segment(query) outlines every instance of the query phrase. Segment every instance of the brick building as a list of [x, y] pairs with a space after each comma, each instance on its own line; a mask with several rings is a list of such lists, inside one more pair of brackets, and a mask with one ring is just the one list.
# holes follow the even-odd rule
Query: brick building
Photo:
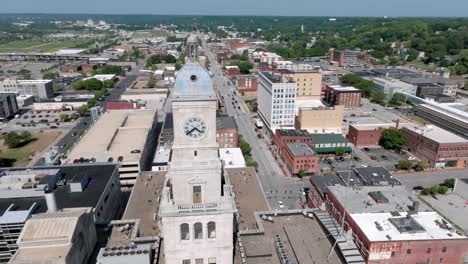
[[311, 146], [312, 142], [312, 138], [310, 133], [309, 132], [305, 130], [285, 129], [277, 129], [273, 137], [274, 143], [275, 143], [278, 154], [282, 155], [286, 150], [286, 148], [287, 144], [292, 143], [304, 143], [310, 146]]
[[305, 143], [287, 143], [285, 147], [285, 151], [283, 152], [282, 157], [285, 162], [287, 167], [292, 174], [296, 174], [302, 171], [307, 174], [312, 173], [316, 175], [318, 172], [319, 166], [318, 162], [319, 158], [315, 153], [310, 147], [310, 146]]
[[393, 124], [369, 125], [349, 124], [349, 130], [347, 135], [347, 139], [357, 147], [368, 146], [378, 145], [381, 136], [383, 132], [386, 128], [393, 127]]
[[330, 49], [329, 54], [329, 62], [332, 63], [338, 63], [339, 66], [344, 66], [353, 65], [357, 64], [357, 60], [359, 52], [355, 51], [345, 50]]
[[240, 95], [251, 97], [255, 97], [257, 93], [258, 81], [257, 76], [247, 75], [241, 75], [236, 77], [236, 84], [238, 91], [242, 94]]
[[427, 162], [430, 166], [439, 168], [444, 167], [465, 167], [468, 159], [468, 140], [438, 127], [430, 125], [425, 127], [403, 127], [403, 133], [406, 143], [404, 148], [421, 160]]
[[352, 87], [343, 87], [339, 85], [327, 85], [325, 95], [324, 101], [331, 106], [340, 105], [344, 105], [345, 109], [355, 109], [361, 107], [361, 101], [362, 93], [359, 89]]
[[218, 116], [217, 119], [217, 141], [218, 143], [220, 148], [235, 148], [239, 147], [238, 136], [238, 128], [236, 123], [233, 117], [229, 116]]
[[239, 76], [240, 74], [240, 69], [236, 66], [225, 66], [226, 70], [226, 73], [228, 77], [232, 77]]
[[111, 110], [117, 110], [132, 109], [136, 109], [137, 107], [136, 103], [127, 101], [115, 101], [113, 102], [107, 102], [106, 107], [106, 109]]
[[327, 187], [325, 207], [330, 214], [341, 224], [344, 219], [344, 229], [351, 233], [353, 238], [361, 253], [368, 264], [429, 263], [462, 263], [467, 254], [468, 240], [466, 236], [459, 232], [440, 215], [418, 201], [414, 194], [404, 186], [361, 186], [357, 188], [336, 185]]

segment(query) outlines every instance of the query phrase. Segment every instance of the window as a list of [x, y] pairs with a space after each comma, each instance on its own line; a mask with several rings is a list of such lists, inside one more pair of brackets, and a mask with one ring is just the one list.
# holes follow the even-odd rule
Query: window
[[442, 250], [443, 254], [444, 253], [447, 251], [447, 247], [443, 247]]
[[195, 260], [195, 264], [203, 264], [203, 258], [198, 258], [196, 259]]
[[197, 155], [197, 151], [194, 151], [194, 155], [196, 158]]
[[198, 204], [196, 203], [201, 203], [202, 201], [201, 186], [193, 186], [193, 203]]
[[411, 254], [411, 249], [407, 249], [407, 254]]
[[431, 253], [431, 248], [427, 248], [426, 252], [427, 254]]
[[209, 258], [208, 259], [208, 264], [216, 264], [216, 257], [211, 257]]
[[[188, 240], [190, 239], [189, 226], [187, 223], [183, 223], [185, 224], [181, 224], [180, 229], [181, 236], [181, 240]], [[187, 263], [190, 263], [190, 259], [189, 262]]]
[[191, 260], [189, 259], [184, 259], [182, 262], [182, 264], [191, 264]]
[[210, 222], [208, 222], [207, 226], [208, 234], [208, 238], [213, 239], [211, 238], [216, 238], [216, 223], [212, 221]]
[[395, 255], [395, 251], [392, 251], [391, 253], [391, 257], [394, 257]]
[[197, 239], [203, 239], [203, 227], [202, 223], [198, 222], [194, 224], [194, 238]]

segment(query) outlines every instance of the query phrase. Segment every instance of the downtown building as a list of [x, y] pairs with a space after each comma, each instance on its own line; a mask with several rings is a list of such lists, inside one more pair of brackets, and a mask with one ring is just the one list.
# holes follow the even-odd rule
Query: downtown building
[[17, 93], [21, 95], [32, 95], [38, 99], [51, 99], [54, 95], [53, 86], [51, 80], [18, 80], [6, 79], [0, 82], [0, 92]]
[[257, 94], [258, 108], [258, 115], [272, 134], [277, 129], [283, 129], [294, 128], [296, 102], [297, 86], [293, 79], [286, 75], [278, 73], [260, 72], [259, 75], [259, 82]]

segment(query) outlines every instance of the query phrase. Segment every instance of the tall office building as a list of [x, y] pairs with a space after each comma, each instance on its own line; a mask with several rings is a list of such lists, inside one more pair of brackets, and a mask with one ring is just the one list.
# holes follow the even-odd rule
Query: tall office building
[[296, 103], [297, 84], [292, 78], [284, 74], [265, 72], [259, 72], [259, 82], [257, 94], [258, 108], [258, 115], [273, 134], [276, 129], [290, 128], [294, 128], [294, 123]]
[[232, 186], [224, 183], [222, 163], [218, 155], [218, 145], [216, 141], [216, 118], [217, 100], [209, 73], [196, 60], [195, 52], [198, 44], [195, 37], [191, 36], [188, 40], [188, 59], [186, 64], [178, 73], [172, 98], [172, 104], [174, 131], [174, 138], [172, 150], [172, 159], [169, 165], [165, 180], [160, 206], [165, 263], [172, 264], [196, 264], [233, 263], [233, 232], [235, 204], [232, 194]]

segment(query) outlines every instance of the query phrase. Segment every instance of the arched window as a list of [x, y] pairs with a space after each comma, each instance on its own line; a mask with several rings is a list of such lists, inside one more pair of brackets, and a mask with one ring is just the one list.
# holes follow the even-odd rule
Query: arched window
[[194, 224], [194, 238], [197, 239], [203, 239], [203, 227], [202, 223], [198, 222]]
[[189, 224], [185, 223], [183, 224], [181, 224], [180, 227], [181, 240], [188, 240], [190, 239]]
[[208, 222], [207, 226], [208, 234], [208, 238], [216, 238], [216, 223], [212, 221], [210, 222]]

